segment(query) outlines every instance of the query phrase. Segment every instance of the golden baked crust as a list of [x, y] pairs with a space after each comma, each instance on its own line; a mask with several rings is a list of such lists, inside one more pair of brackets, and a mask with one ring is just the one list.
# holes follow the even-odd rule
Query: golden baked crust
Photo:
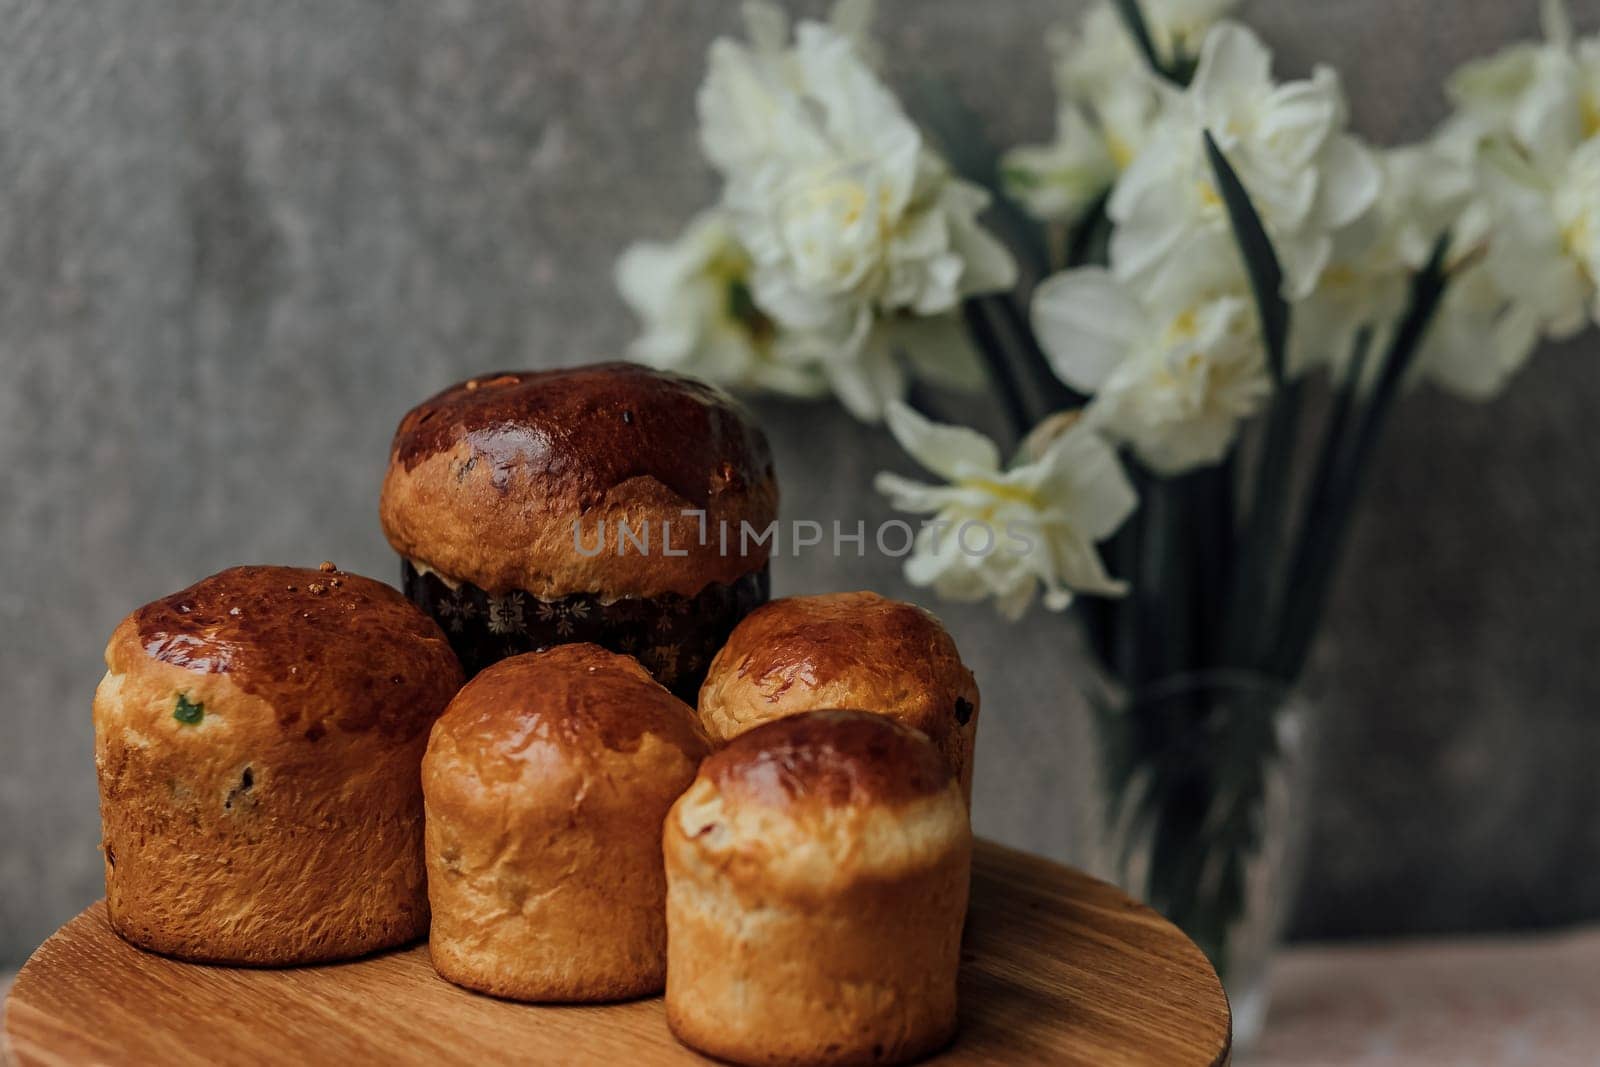
[[965, 802], [927, 738], [885, 717], [862, 712], [811, 712], [757, 727], [708, 760], [667, 818], [663, 843], [667, 875], [668, 968], [666, 1002], [669, 1025], [679, 1040], [713, 1056], [741, 1063], [782, 1064], [894, 1063], [928, 1054], [954, 1034], [960, 943], [970, 876], [971, 838]]
[[951, 637], [934, 615], [916, 606], [863, 591], [777, 599], [755, 610], [738, 625], [712, 663], [699, 696], [699, 715], [712, 739], [725, 742], [762, 723], [809, 709], [847, 707], [879, 712], [921, 730], [933, 740], [970, 800], [973, 756], [980, 704], [979, 692]]
[[928, 739], [909, 729], [888, 728], [877, 714], [856, 710], [823, 710], [789, 716], [764, 724], [758, 732], [743, 734], [705, 761], [698, 774], [731, 803], [782, 809], [793, 818], [803, 813], [879, 805], [899, 806], [947, 791], [952, 776]]
[[94, 716], [109, 918], [118, 933], [141, 947], [193, 960], [251, 964], [294, 964], [345, 958], [414, 940], [427, 928], [418, 770], [429, 726], [461, 683], [460, 667], [439, 629], [397, 591], [327, 565], [321, 570], [275, 567], [234, 568], [138, 610], [119, 624], [106, 649], [108, 672], [95, 693]]
[[608, 1000], [658, 993], [665, 979], [665, 930], [661, 830], [666, 811], [690, 781], [709, 747], [691, 709], [655, 682], [636, 661], [584, 643], [509, 658], [484, 670], [463, 689], [434, 727], [423, 764], [433, 962], [443, 977], [465, 986], [513, 999], [552, 1001]]
[[[383, 527], [396, 552], [453, 580], [469, 582], [495, 595], [519, 589], [547, 599], [580, 592], [612, 596], [694, 595], [711, 582], [729, 584], [767, 564], [768, 546], [739, 540], [741, 521], [761, 533], [776, 517], [777, 491], [768, 442], [740, 405], [716, 388], [689, 378], [613, 362], [575, 369], [489, 374], [449, 388], [406, 414], [394, 436], [380, 506]], [[638, 539], [648, 529], [648, 552], [620, 539], [622, 521]], [[681, 514], [686, 509], [704, 510], [707, 536], [701, 544], [699, 519]], [[725, 521], [730, 532], [729, 550], [723, 552], [718, 535]], [[574, 546], [576, 522], [581, 526], [585, 556]], [[670, 555], [663, 543], [665, 523], [671, 523]]]

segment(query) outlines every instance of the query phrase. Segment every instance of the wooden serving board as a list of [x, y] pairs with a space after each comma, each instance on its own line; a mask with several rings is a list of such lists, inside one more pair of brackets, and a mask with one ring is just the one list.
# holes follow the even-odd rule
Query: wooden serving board
[[[19, 973], [5, 1008], [1, 1057], [18, 1065], [100, 1063], [184, 1065], [263, 1063], [492, 1063], [653, 1065], [705, 1062], [671, 1038], [660, 998], [600, 1006], [533, 1006], [498, 1000], [461, 990], [436, 976], [423, 944], [337, 965], [269, 970], [187, 964], [138, 951], [117, 938], [97, 903], [45, 941]], [[961, 980], [961, 1030], [954, 1044], [933, 1061], [942, 1064], [1058, 1064], [1204, 1066], [1227, 1063], [1231, 1031], [1229, 1008], [1219, 981], [1201, 952], [1167, 921], [1105, 883], [1036, 857], [981, 841], [977, 847]]]

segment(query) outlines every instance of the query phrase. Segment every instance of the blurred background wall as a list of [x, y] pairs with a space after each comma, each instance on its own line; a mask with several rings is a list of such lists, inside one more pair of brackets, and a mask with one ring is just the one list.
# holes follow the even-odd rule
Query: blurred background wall
[[[235, 562], [321, 562], [393, 579], [396, 567], [376, 521], [376, 492], [394, 422], [417, 399], [476, 371], [617, 357], [633, 329], [609, 281], [613, 258], [631, 238], [668, 236], [715, 188], [693, 142], [693, 96], [711, 38], [737, 29], [737, 6], [712, 0], [139, 0], [0, 0], [0, 776], [0, 967], [14, 963], [101, 891], [89, 707], [108, 633], [129, 609]], [[1500, 402], [1473, 408], [1427, 392], [1411, 397], [1375, 478], [1309, 685], [1325, 712], [1322, 785], [1297, 933], [1318, 936], [1544, 925], [1600, 916], [1600, 499], [1600, 446], [1592, 429], [1600, 378], [1593, 339], [1542, 355]], [[890, 560], [811, 556], [775, 568], [779, 592], [868, 586], [925, 600], [951, 622], [986, 692], [976, 805], [979, 832], [1046, 853], [1064, 851], [1058, 620], [1040, 612], [1009, 628], [988, 610], [941, 607], [906, 589]], [[1344, 71], [1358, 129], [1384, 144], [1423, 134], [1444, 112], [1440, 77], [1463, 60], [1537, 31], [1536, 0], [1258, 0], [1244, 9], [1294, 75], [1325, 59]], [[1074, 8], [1061, 0], [884, 0], [879, 22], [892, 79], [946, 76], [1006, 142], [1047, 134], [1053, 110], [1039, 31]], [[908, 465], [885, 436], [830, 407], [765, 403], [790, 517], [876, 519], [888, 513], [867, 487], [875, 469]], [[1600, 29], [1600, 0], [1573, 0], [1581, 29]]]

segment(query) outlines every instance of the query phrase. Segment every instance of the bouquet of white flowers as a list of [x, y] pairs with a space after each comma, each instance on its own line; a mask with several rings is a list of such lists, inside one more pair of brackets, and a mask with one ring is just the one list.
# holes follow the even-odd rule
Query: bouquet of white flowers
[[[1222, 715], [1204, 699], [1156, 713], [1139, 696], [1182, 676], [1229, 670], [1288, 687], [1301, 675], [1371, 456], [1400, 396], [1423, 381], [1476, 400], [1494, 396], [1545, 338], [1569, 337], [1600, 317], [1600, 38], [1576, 39], [1561, 2], [1544, 3], [1546, 38], [1464, 67], [1447, 86], [1457, 111], [1423, 144], [1378, 149], [1351, 133], [1339, 74], [1324, 66], [1302, 81], [1275, 81], [1270, 52], [1250, 29], [1225, 19], [1235, 0], [1101, 0], [1050, 39], [1057, 93], [1054, 140], [994, 154], [971, 116], [934, 87], [920, 89], [920, 128], [877, 73], [868, 2], [843, 0], [826, 23], [789, 24], [771, 4], [747, 4], [748, 42], [716, 41], [698, 101], [703, 151], [724, 180], [722, 197], [673, 244], [633, 246], [618, 263], [619, 288], [644, 323], [633, 358], [739, 386], [813, 397], [831, 391], [860, 419], [880, 420], [935, 482], [882, 473], [876, 485], [900, 511], [929, 515], [904, 566], [908, 580], [956, 601], [992, 599], [1007, 618], [1020, 618], [1040, 591], [1050, 611], [1075, 603], [1099, 657], [1129, 697], [1105, 715], [1114, 811], [1144, 825], [1143, 889], [1225, 967], [1228, 930], [1243, 906], [1243, 864], [1258, 846], [1263, 770], [1277, 747], [1270, 706]], [[947, 386], [993, 388], [1016, 436], [1011, 460], [988, 436], [936, 421], [905, 402], [916, 378]], [[1040, 532], [1023, 552], [970, 553], [947, 530], [1017, 518]], [[1292, 491], [1308, 383], [1321, 376], [1331, 390], [1302, 492]]]

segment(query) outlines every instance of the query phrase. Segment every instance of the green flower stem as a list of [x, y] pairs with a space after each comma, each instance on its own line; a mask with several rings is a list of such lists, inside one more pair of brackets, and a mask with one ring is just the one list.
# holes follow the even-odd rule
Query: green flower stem
[[1078, 602], [1079, 613], [1088, 628], [1088, 637], [1099, 663], [1125, 686], [1134, 687], [1147, 673], [1145, 659], [1151, 647], [1144, 617], [1148, 611], [1151, 581], [1145, 562], [1145, 541], [1151, 523], [1143, 502], [1149, 499], [1149, 479], [1142, 467], [1130, 459], [1126, 464], [1128, 475], [1142, 503], [1129, 519], [1105, 544], [1103, 551], [1110, 572], [1130, 586], [1124, 597], [1085, 597]]
[[1286, 378], [1287, 348], [1291, 311], [1282, 294], [1284, 276], [1269, 236], [1242, 183], [1209, 131], [1203, 133], [1203, 144], [1249, 278], [1257, 307], [1268, 365], [1275, 387], [1282, 390]]
[[1189, 672], [1197, 654], [1196, 618], [1193, 608], [1199, 597], [1192, 549], [1196, 532], [1195, 502], [1189, 477], [1156, 479], [1153, 491], [1156, 553], [1153, 562], [1156, 568], [1155, 599], [1160, 603], [1157, 618], [1160, 629], [1155, 650], [1159, 655], [1159, 677]]
[[1087, 629], [1087, 636], [1098, 664], [1124, 685], [1133, 685], [1142, 674], [1141, 598], [1149, 583], [1142, 561], [1147, 522], [1143, 501], [1148, 490], [1142, 469], [1134, 462], [1126, 462], [1127, 474], [1141, 500], [1141, 507], [1103, 544], [1102, 555], [1111, 574], [1129, 585], [1123, 597], [1081, 597], [1077, 602], [1077, 610]]
[[1195, 658], [1185, 669], [1196, 671], [1225, 665], [1228, 598], [1234, 576], [1237, 557], [1234, 524], [1235, 509], [1236, 453], [1234, 449], [1218, 464], [1196, 471], [1185, 480], [1191, 502], [1191, 569], [1196, 576], [1194, 601], [1192, 605], [1196, 638]]
[[[1073, 609], [1081, 621], [1096, 663], [1112, 674], [1120, 677], [1120, 666], [1117, 660], [1118, 649], [1116, 643], [1116, 613], [1118, 609], [1118, 600], [1107, 597], [1080, 597], [1075, 599]], [[1114, 573], [1118, 570], [1114, 549], [1116, 543], [1114, 539], [1107, 544], [1105, 555]]]
[[1287, 380], [1287, 349], [1291, 312], [1282, 292], [1285, 276], [1261, 219], [1240, 179], [1208, 130], [1203, 136], [1203, 145], [1253, 292], [1273, 393], [1257, 459], [1249, 519], [1239, 556], [1242, 566], [1225, 615], [1229, 622], [1228, 657], [1241, 666], [1255, 661], [1260, 619], [1267, 611], [1292, 477], [1295, 433], [1301, 411], [1302, 385]]
[[982, 359], [1012, 434], [1012, 445], [1020, 442], [1037, 420], [1030, 412], [1007, 350], [989, 318], [987, 307], [988, 301], [969, 299], [963, 303], [962, 311], [966, 326]]
[[1335, 392], [1324, 422], [1315, 469], [1311, 478], [1285, 586], [1277, 628], [1279, 638], [1266, 665], [1269, 675], [1283, 677], [1284, 634], [1290, 618], [1302, 618], [1309, 609], [1304, 602], [1309, 590], [1308, 578], [1328, 546], [1316, 543], [1329, 537], [1338, 520], [1335, 513], [1338, 483], [1343, 476], [1370, 348], [1370, 331], [1364, 331], [1358, 336], [1343, 378]]
[[1365, 405], [1351, 415], [1362, 376], [1359, 366], [1341, 391], [1326, 438], [1291, 575], [1292, 584], [1281, 614], [1278, 643], [1267, 662], [1268, 674], [1287, 680], [1297, 678], [1303, 669], [1315, 637], [1370, 462], [1378, 446], [1391, 408], [1416, 358], [1450, 281], [1444, 265], [1449, 235], [1439, 241], [1428, 264], [1414, 277], [1407, 311], [1382, 360], [1378, 378]]
[[1056, 375], [1023, 310], [1013, 299], [1003, 294], [990, 298], [990, 304], [1007, 333], [1014, 341], [1027, 383], [1034, 395], [1041, 398], [1045, 415], [1082, 406], [1088, 399], [1070, 388]]
[[1303, 408], [1303, 384], [1292, 382], [1275, 389], [1256, 460], [1249, 515], [1242, 534], [1239, 555], [1245, 564], [1240, 568], [1225, 615], [1229, 632], [1227, 658], [1237, 666], [1255, 663], [1273, 593], [1272, 575], [1277, 572], [1286, 518], [1290, 503], [1296, 434]]
[[1066, 243], [1066, 266], [1070, 268], [1106, 263], [1109, 259], [1109, 242], [1112, 228], [1107, 211], [1110, 195], [1109, 189], [1095, 201], [1072, 231]]
[[1101, 756], [1108, 778], [1108, 824], [1121, 828], [1120, 875], [1125, 882], [1140, 871], [1135, 859], [1143, 845], [1147, 859], [1140, 888], [1148, 902], [1183, 928], [1224, 974], [1228, 968], [1228, 927], [1245, 913], [1247, 865], [1260, 847], [1267, 776], [1278, 754], [1276, 693], [1246, 687], [1213, 686], [1166, 691], [1160, 685], [1132, 690], [1126, 705], [1096, 709]]
[[1175, 75], [1160, 60], [1141, 8], [1137, 0], [1115, 0], [1115, 5], [1132, 39], [1151, 70], [1165, 79], [1178, 83]]
[[1137, 536], [1129, 550], [1131, 559], [1129, 606], [1130, 623], [1135, 645], [1128, 658], [1129, 666], [1128, 685], [1141, 686], [1162, 675], [1164, 646], [1163, 617], [1165, 611], [1162, 569], [1168, 554], [1167, 543], [1172, 532], [1166, 523], [1160, 481], [1130, 454], [1125, 461], [1141, 502], [1137, 514]]

